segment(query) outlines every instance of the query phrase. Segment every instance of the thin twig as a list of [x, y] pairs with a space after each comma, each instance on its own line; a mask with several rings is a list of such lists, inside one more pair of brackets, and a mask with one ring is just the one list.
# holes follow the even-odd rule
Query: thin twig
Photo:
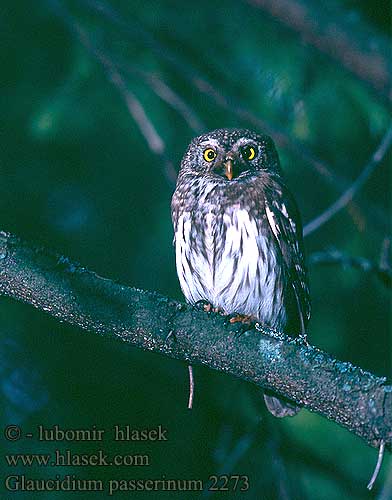
[[314, 219], [304, 226], [303, 232], [306, 237], [321, 227], [349, 203], [362, 187], [369, 178], [376, 168], [381, 162], [388, 150], [392, 144], [392, 125], [390, 125], [383, 137], [379, 145], [369, 161], [365, 166], [360, 174], [357, 178], [345, 192], [331, 205], [318, 216]]
[[378, 455], [377, 463], [372, 476], [366, 488], [370, 491], [372, 489], [380, 471], [384, 455], [385, 446], [385, 442], [383, 439], [380, 444]]
[[135, 65], [128, 62], [117, 62], [117, 67], [123, 71], [137, 77], [141, 78], [152, 90], [157, 96], [165, 102], [181, 116], [188, 125], [190, 129], [199, 134], [206, 130], [206, 126], [189, 104], [184, 101], [179, 94], [174, 91], [158, 74], [146, 71]]
[[205, 125], [185, 101], [171, 88], [160, 78], [156, 75], [146, 74], [145, 80], [151, 87], [158, 96], [180, 114], [192, 130], [197, 134], [198, 134], [207, 129]]
[[193, 370], [192, 365], [188, 365], [189, 381], [189, 392], [188, 409], [192, 409], [193, 408], [194, 390], [194, 381]]
[[128, 87], [112, 60], [106, 56], [103, 52], [97, 49], [92, 43], [90, 38], [85, 30], [74, 20], [72, 20], [72, 26], [83, 46], [89, 50], [101, 64], [105, 71], [107, 77], [115, 86], [125, 101], [127, 108], [140, 130], [152, 152], [158, 155], [162, 155], [165, 150], [165, 145], [163, 140], [147, 115], [142, 105], [133, 92]]
[[173, 163], [166, 157], [166, 147], [164, 142], [151, 121], [148, 117], [141, 103], [134, 94], [127, 86], [122, 76], [113, 65], [110, 60], [104, 56], [102, 52], [95, 50], [96, 57], [105, 67], [108, 78], [114, 85], [120, 93], [126, 102], [127, 108], [145, 139], [151, 151], [157, 155], [163, 161], [165, 176], [171, 186], [175, 184], [177, 176]]

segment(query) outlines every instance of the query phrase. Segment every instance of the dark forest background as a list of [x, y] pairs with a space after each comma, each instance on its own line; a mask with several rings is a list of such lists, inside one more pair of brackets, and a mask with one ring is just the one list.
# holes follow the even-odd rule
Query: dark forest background
[[[386, 0], [353, 2], [211, 0], [189, 3], [176, 0], [113, 1], [22, 1], [1, 3], [1, 81], [0, 228], [59, 251], [101, 275], [182, 300], [175, 269], [169, 206], [178, 166], [188, 142], [198, 133], [221, 127], [247, 127], [273, 136], [290, 186], [300, 207], [305, 227], [352, 186], [355, 196], [336, 215], [306, 236], [313, 308], [309, 337], [312, 344], [377, 374], [391, 377], [390, 226], [391, 153], [387, 153], [363, 185], [356, 182], [390, 126], [390, 4]], [[39, 424], [75, 429], [96, 426], [110, 430], [117, 423], [146, 429], [160, 424], [169, 430], [167, 443], [40, 443], [28, 439], [9, 444], [1, 437], [1, 448], [9, 453], [46, 453], [58, 448], [86, 454], [102, 447], [108, 453], [149, 453], [152, 464], [147, 468], [9, 468], [1, 457], [2, 476], [15, 472], [42, 479], [70, 473], [82, 478], [163, 478], [207, 479], [212, 474], [248, 474], [251, 488], [247, 493], [138, 493], [147, 498], [182, 498], [315, 499], [392, 499], [392, 462], [388, 455], [372, 493], [365, 489], [376, 462], [377, 452], [335, 424], [303, 409], [297, 417], [277, 421], [266, 412], [259, 391], [247, 383], [195, 366], [196, 391], [193, 411], [187, 411], [188, 377], [185, 363], [126, 348], [60, 323], [29, 307], [4, 298], [0, 302], [0, 424], [17, 423], [28, 433]], [[105, 498], [105, 494], [35, 493], [30, 498]], [[9, 492], [0, 498], [15, 498]]]

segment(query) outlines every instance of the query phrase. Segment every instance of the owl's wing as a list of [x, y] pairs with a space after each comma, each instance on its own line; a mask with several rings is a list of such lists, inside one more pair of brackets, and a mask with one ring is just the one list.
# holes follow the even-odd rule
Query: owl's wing
[[293, 290], [299, 317], [299, 321], [302, 333], [305, 333], [307, 323], [310, 317], [310, 298], [304, 256], [302, 227], [300, 215], [295, 202], [292, 196], [286, 187], [280, 184], [278, 188], [265, 193], [265, 208], [268, 222], [276, 240], [286, 267], [289, 279]]

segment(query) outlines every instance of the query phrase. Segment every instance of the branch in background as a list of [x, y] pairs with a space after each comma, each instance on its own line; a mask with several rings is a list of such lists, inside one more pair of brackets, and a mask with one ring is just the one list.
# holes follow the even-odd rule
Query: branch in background
[[[117, 62], [116, 67], [126, 73], [143, 80], [157, 96], [179, 114], [187, 124], [196, 134], [200, 134], [206, 130], [206, 126], [189, 104], [184, 101], [162, 78], [159, 74], [146, 71], [135, 65], [128, 62]], [[100, 49], [95, 48], [94, 53], [99, 52], [114, 65], [114, 57], [109, 56]], [[91, 40], [88, 42], [92, 45]]]
[[388, 41], [374, 30], [367, 30], [363, 23], [358, 29], [350, 19], [345, 21], [341, 11], [332, 12], [326, 8], [327, 4], [323, 4], [300, 0], [246, 0], [253, 6], [268, 13], [274, 18], [294, 31], [306, 42], [326, 54], [363, 81], [367, 83], [385, 99], [392, 100], [391, 85], [391, 78], [390, 47]]
[[155, 39], [153, 35], [131, 20], [124, 21], [111, 5], [103, 0], [83, 0], [87, 5], [104, 16], [108, 20], [121, 29], [134, 40], [137, 39], [173, 68], [197, 90], [211, 99], [220, 107], [232, 113], [242, 120], [247, 122], [271, 136], [277, 145], [290, 151], [303, 160], [326, 179], [333, 186], [346, 186], [347, 182], [339, 176], [327, 165], [319, 159], [304, 146], [299, 146], [289, 135], [260, 118], [249, 110], [234, 97], [224, 94], [212, 84], [189, 63], [179, 59], [171, 49]]
[[[336, 422], [362, 438], [371, 446], [378, 447], [383, 440], [390, 449], [392, 445], [392, 387], [385, 384], [386, 380], [345, 362], [338, 361], [328, 354], [282, 335], [272, 335], [267, 332], [254, 330], [239, 337], [229, 330], [225, 318], [217, 314], [207, 314], [192, 307], [181, 304], [153, 292], [147, 292], [115, 283], [111, 280], [102, 278], [65, 258], [41, 248], [35, 248], [6, 233], [0, 233], [0, 293], [29, 304], [65, 322], [111, 339], [120, 340], [128, 345], [182, 360], [193, 365], [200, 364], [235, 376], [274, 391]], [[175, 340], [166, 340], [169, 328], [175, 332]]]
[[[321, 160], [303, 144], [293, 140], [288, 134], [259, 117], [251, 111], [235, 97], [225, 94], [218, 89], [193, 67], [189, 63], [179, 59], [177, 55], [168, 47], [155, 39], [151, 33], [145, 30], [133, 20], [124, 21], [112, 6], [103, 0], [84, 0], [84, 3], [103, 16], [112, 23], [123, 30], [125, 34], [135, 40], [140, 41], [161, 59], [165, 61], [196, 89], [201, 93], [209, 98], [218, 106], [236, 116], [241, 120], [266, 133], [271, 136], [279, 147], [286, 149], [310, 166], [324, 178], [333, 188], [341, 191], [346, 188], [350, 181], [334, 171], [331, 167]], [[387, 217], [378, 207], [368, 203], [373, 216], [387, 226]]]
[[147, 115], [140, 101], [128, 87], [122, 76], [113, 64], [110, 59], [106, 58], [104, 54], [96, 49], [90, 47], [90, 50], [93, 51], [97, 59], [103, 65], [108, 80], [111, 81], [125, 101], [128, 110], [146, 141], [151, 151], [160, 158], [163, 163], [165, 176], [171, 186], [175, 186], [177, 174], [173, 164], [166, 156], [166, 146], [162, 138], [157, 131], [155, 127]]
[[379, 145], [369, 161], [355, 181], [351, 185], [338, 199], [317, 217], [304, 226], [303, 230], [304, 236], [307, 236], [321, 227], [348, 204], [358, 192], [369, 178], [376, 168], [382, 161], [392, 144], [392, 123], [385, 133]]
[[132, 91], [128, 87], [124, 79], [111, 59], [93, 45], [86, 30], [72, 18], [65, 7], [57, 0], [50, 0], [52, 7], [55, 11], [66, 23], [71, 31], [76, 35], [80, 42], [94, 57], [103, 67], [106, 77], [116, 88], [124, 100], [128, 110], [135, 122], [153, 154], [157, 155], [160, 159], [160, 163], [164, 165], [164, 170], [165, 176], [170, 185], [174, 186], [176, 182], [177, 174], [173, 164], [166, 156], [166, 147], [164, 141], [149, 118], [140, 101]]
[[374, 274], [379, 279], [383, 282], [384, 285], [390, 288], [392, 285], [392, 271], [390, 267], [384, 267], [380, 264], [375, 263], [367, 259], [360, 257], [354, 257], [347, 255], [336, 249], [333, 248], [326, 251], [319, 252], [315, 252], [309, 255], [309, 265], [317, 265], [321, 264], [328, 265], [334, 265], [338, 264], [344, 267], [350, 267], [358, 269], [365, 272]]
[[[125, 101], [127, 108], [145, 139], [151, 151], [159, 157], [164, 167], [165, 176], [171, 186], [176, 184], [177, 173], [172, 162], [166, 157], [166, 146], [164, 141], [147, 115], [140, 101], [128, 87], [112, 58], [106, 55], [103, 51], [98, 49], [91, 41], [87, 33], [68, 13], [64, 7], [63, 7], [55, 0], [53, 4], [62, 14], [67, 23], [69, 28], [75, 33], [82, 44], [104, 68], [107, 78], [116, 88]], [[135, 74], [143, 79], [158, 96], [179, 113], [188, 124], [191, 129], [198, 133], [203, 130], [204, 125], [189, 106], [167, 85], [156, 75], [141, 70], [129, 64], [126, 68], [128, 72]]]
[[198, 134], [207, 129], [205, 125], [187, 103], [157, 75], [148, 73], [128, 66], [129, 71], [140, 75], [156, 94], [179, 114], [193, 131]]
[[[164, 166], [163, 170], [166, 178], [170, 186], [174, 186], [176, 182], [177, 173], [172, 161], [167, 158], [166, 151], [166, 146], [164, 141], [147, 115], [140, 101], [128, 87], [122, 76], [113, 63], [111, 59], [106, 57], [103, 53], [91, 45], [85, 45], [92, 52], [103, 67], [106, 75], [108, 79], [116, 88], [125, 101], [128, 110], [146, 141], [151, 151], [160, 158], [160, 163]], [[87, 37], [82, 37], [87, 40]]]

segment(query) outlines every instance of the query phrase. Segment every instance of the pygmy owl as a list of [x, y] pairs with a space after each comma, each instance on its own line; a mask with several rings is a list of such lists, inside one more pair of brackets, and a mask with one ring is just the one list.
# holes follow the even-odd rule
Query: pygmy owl
[[[188, 302], [194, 304], [200, 301], [205, 301], [224, 314], [237, 314], [283, 332], [296, 332], [304, 334], [310, 315], [310, 301], [304, 257], [301, 219], [294, 200], [285, 183], [278, 156], [271, 138], [248, 130], [234, 129], [219, 129], [195, 138], [190, 144], [183, 158], [171, 206], [175, 236], [176, 268], [182, 290]], [[295, 404], [269, 393], [264, 395], [267, 407], [272, 414], [279, 417], [296, 414], [299, 409]]]

